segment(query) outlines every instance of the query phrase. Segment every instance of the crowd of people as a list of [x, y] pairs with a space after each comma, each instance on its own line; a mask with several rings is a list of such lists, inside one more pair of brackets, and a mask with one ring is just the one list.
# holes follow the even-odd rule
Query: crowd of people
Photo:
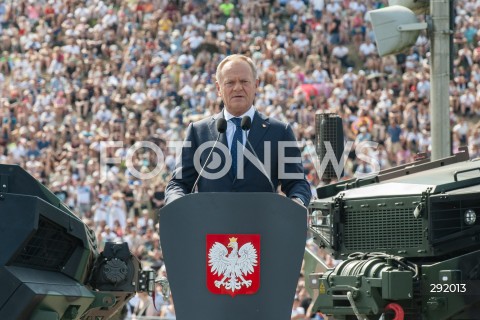
[[[238, 53], [250, 56], [256, 64], [261, 84], [254, 105], [259, 111], [290, 124], [299, 140], [304, 157], [305, 171], [313, 192], [321, 182], [321, 176], [315, 169], [315, 114], [319, 112], [335, 113], [343, 119], [345, 137], [357, 146], [364, 141], [376, 142], [375, 146], [362, 150], [383, 169], [412, 161], [418, 152], [430, 152], [429, 79], [429, 41], [423, 33], [415, 45], [408, 53], [378, 57], [368, 11], [388, 5], [386, 0], [179, 0], [175, 1], [159, 0], [0, 0], [0, 163], [20, 165], [48, 187], [89, 225], [97, 232], [100, 245], [106, 241], [121, 239], [128, 242], [132, 251], [148, 266], [160, 270], [163, 264], [158, 232], [157, 213], [164, 203], [164, 189], [174, 167], [175, 151], [170, 142], [183, 140], [188, 123], [221, 111], [215, 87], [215, 68], [226, 55]], [[480, 1], [460, 0], [456, 2], [454, 42], [455, 52], [453, 79], [449, 85], [453, 153], [462, 145], [468, 145], [471, 158], [480, 156], [480, 128], [476, 121], [480, 113], [480, 41], [479, 27]], [[352, 148], [344, 167], [345, 177], [376, 170], [375, 166], [358, 158]], [[142, 308], [144, 314], [172, 315], [173, 303], [164, 302], [165, 308]], [[160, 147], [162, 156], [146, 147], [145, 141]], [[152, 178], [138, 177], [158, 169]], [[329, 266], [335, 262], [325, 254]]]

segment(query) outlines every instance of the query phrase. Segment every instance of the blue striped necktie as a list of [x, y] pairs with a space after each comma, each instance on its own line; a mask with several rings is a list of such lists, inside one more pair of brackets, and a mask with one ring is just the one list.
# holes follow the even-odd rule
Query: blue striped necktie
[[232, 141], [231, 150], [230, 150], [232, 158], [232, 168], [233, 176], [236, 177], [237, 173], [237, 141], [239, 141], [242, 145], [243, 143], [243, 133], [240, 125], [241, 123], [241, 118], [231, 118], [230, 120], [234, 123], [235, 127], [235, 130], [234, 135]]

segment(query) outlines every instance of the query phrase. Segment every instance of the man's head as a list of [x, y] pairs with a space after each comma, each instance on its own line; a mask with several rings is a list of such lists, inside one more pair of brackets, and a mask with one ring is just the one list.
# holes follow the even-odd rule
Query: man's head
[[235, 116], [239, 116], [245, 113], [252, 105], [254, 101], [258, 82], [255, 65], [251, 59], [245, 56], [236, 54], [227, 57], [218, 65], [216, 73], [216, 82], [217, 92], [223, 101], [228, 112]]

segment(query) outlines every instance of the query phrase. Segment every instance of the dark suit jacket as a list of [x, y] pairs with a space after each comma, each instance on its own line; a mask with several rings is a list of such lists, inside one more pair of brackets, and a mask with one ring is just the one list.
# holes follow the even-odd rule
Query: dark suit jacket
[[[288, 159], [282, 162], [284, 166], [283, 172], [290, 173], [296, 173], [303, 179], [282, 179], [279, 175], [279, 142], [286, 141], [296, 141], [294, 134], [290, 126], [275, 119], [271, 119], [256, 111], [247, 137], [258, 156], [263, 163], [265, 152], [265, 141], [270, 142], [271, 165], [270, 176], [275, 189], [280, 184], [283, 192], [290, 198], [297, 197], [301, 199], [306, 206], [310, 202], [311, 194], [309, 184], [305, 179], [303, 167], [301, 163], [301, 154], [298, 147], [290, 147], [284, 148], [284, 158], [296, 158], [296, 163], [292, 163], [295, 159]], [[194, 167], [194, 155], [198, 147], [209, 140], [212, 144], [219, 137], [215, 121], [220, 117], [224, 117], [223, 111], [213, 116], [191, 124], [188, 128], [181, 156], [181, 163], [178, 163], [172, 178], [166, 188], [166, 204], [186, 194], [190, 193], [199, 173]], [[237, 178], [229, 171], [217, 179], [212, 179], [202, 176], [198, 183], [198, 192], [273, 192], [270, 184], [263, 172], [247, 159], [244, 159], [244, 179]], [[224, 152], [219, 152], [209, 160], [208, 166], [220, 160], [220, 164], [213, 172], [217, 172], [224, 168], [226, 157], [217, 154], [230, 156], [225, 132], [222, 133], [218, 145], [222, 143]], [[200, 162], [203, 167], [211, 148], [210, 147], [201, 152]], [[244, 141], [247, 150], [251, 151], [249, 145]], [[187, 142], [191, 143], [190, 147], [185, 146]], [[210, 173], [213, 171], [206, 169]]]

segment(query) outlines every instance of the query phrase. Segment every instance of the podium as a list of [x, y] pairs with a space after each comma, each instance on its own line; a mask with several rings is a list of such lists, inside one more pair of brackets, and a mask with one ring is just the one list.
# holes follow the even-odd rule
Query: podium
[[[219, 320], [262, 320], [266, 319], [287, 320], [291, 318], [291, 310], [304, 254], [307, 226], [307, 216], [306, 209], [286, 197], [272, 193], [234, 193], [221, 192], [190, 194], [178, 199], [161, 209], [159, 218], [160, 222], [160, 240], [173, 299], [178, 320], [198, 319]], [[235, 274], [228, 274], [229, 270], [236, 270]]]

